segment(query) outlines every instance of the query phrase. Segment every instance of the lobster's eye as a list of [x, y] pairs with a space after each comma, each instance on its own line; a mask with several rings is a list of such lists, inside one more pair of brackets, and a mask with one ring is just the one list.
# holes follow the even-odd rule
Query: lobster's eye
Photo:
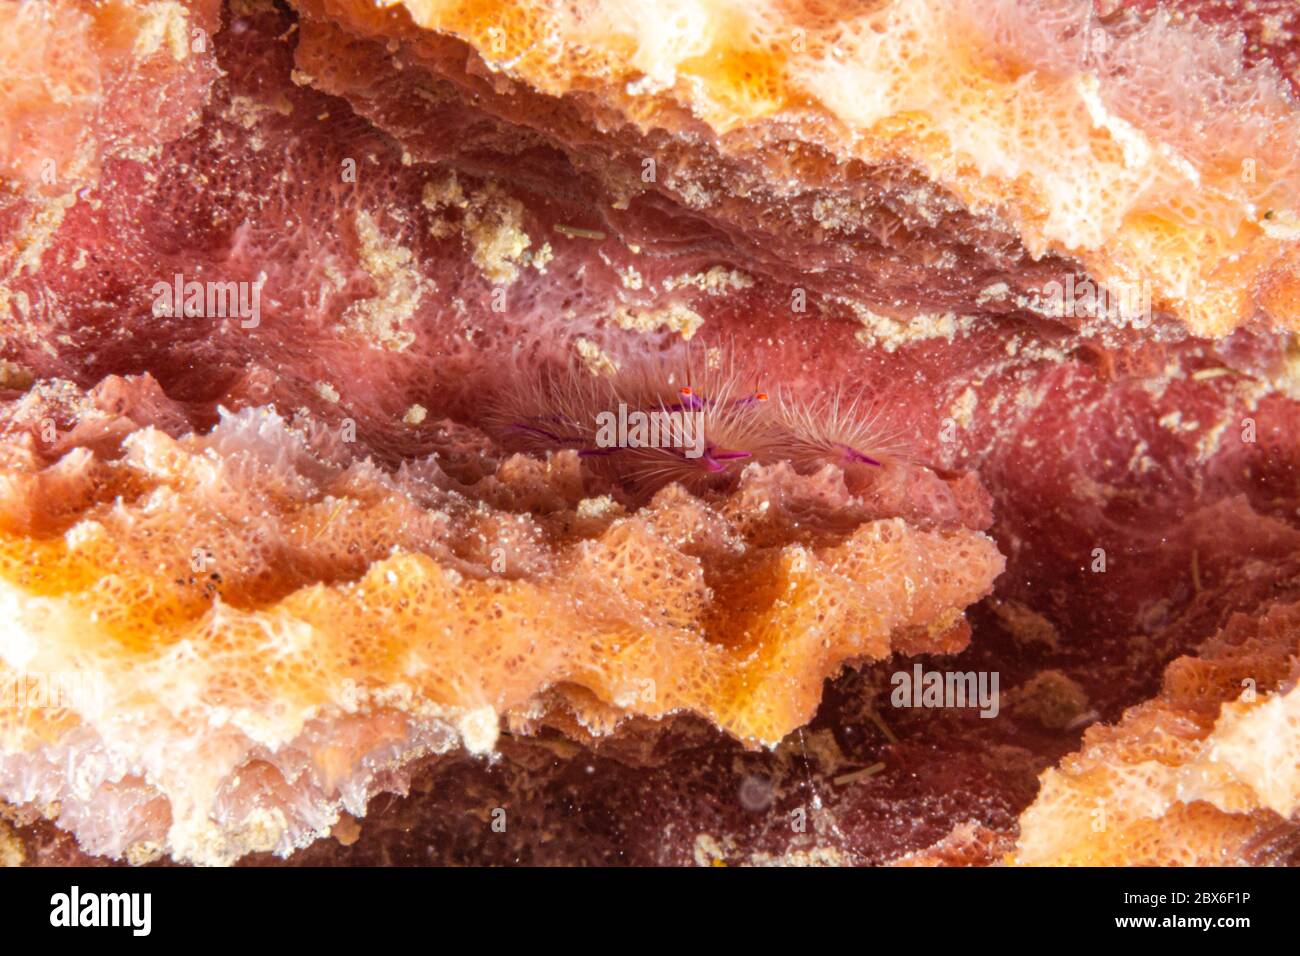
[[755, 399], [760, 402], [765, 402], [769, 399], [767, 393], [763, 392], [756, 392]]

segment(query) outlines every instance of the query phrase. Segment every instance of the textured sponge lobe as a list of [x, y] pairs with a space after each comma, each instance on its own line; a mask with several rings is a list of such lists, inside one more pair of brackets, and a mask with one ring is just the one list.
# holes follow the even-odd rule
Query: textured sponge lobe
[[[501, 721], [527, 731], [554, 710], [588, 733], [605, 733], [627, 717], [698, 714], [750, 746], [773, 745], [812, 717], [826, 680], [848, 663], [885, 658], [902, 642], [913, 651], [952, 651], [968, 639], [961, 611], [988, 592], [1004, 561], [989, 537], [962, 526], [927, 531], [853, 496], [832, 470], [802, 477], [787, 465], [749, 466], [732, 494], [746, 506], [732, 509], [725, 494], [699, 497], [671, 484], [633, 514], [606, 498], [586, 498], [579, 458], [570, 450], [543, 461], [515, 456], [470, 486], [448, 477], [433, 458], [389, 472], [347, 454], [323, 434], [291, 426], [271, 409], [250, 408], [224, 417], [211, 433], [173, 435], [147, 426], [97, 455], [77, 447], [47, 466], [32, 461], [7, 470], [0, 507], [0, 678], [13, 687], [35, 675], [74, 674], [92, 693], [71, 695], [66, 707], [0, 707], [0, 793], [11, 802], [54, 806], [88, 851], [137, 858], [159, 851], [197, 862], [227, 862], [255, 849], [286, 853], [327, 831], [342, 811], [361, 814], [371, 793], [404, 787], [406, 770], [416, 758], [461, 744], [475, 753], [492, 750]], [[53, 515], [32, 515], [33, 500], [61, 503]], [[28, 494], [42, 481], [62, 489], [62, 496]]]
[[1082, 749], [1043, 775], [1041, 793], [1021, 818], [1021, 835], [1013, 860], [1030, 865], [1219, 865], [1229, 860], [1249, 859], [1266, 845], [1268, 834], [1286, 827], [1300, 805], [1300, 693], [1296, 686], [1300, 604], [1279, 604], [1257, 617], [1237, 615], [1194, 656], [1179, 658], [1168, 667], [1159, 696], [1128, 711], [1118, 725], [1089, 729]]
[[[714, 140], [724, 157], [762, 148], [767, 134], [817, 145], [842, 160], [911, 164], [978, 211], [995, 211], [1009, 220], [1034, 256], [1055, 252], [1077, 257], [1104, 285], [1145, 284], [1157, 306], [1177, 313], [1197, 334], [1221, 336], [1262, 313], [1276, 326], [1300, 328], [1293, 305], [1300, 175], [1292, 149], [1300, 133], [1300, 112], [1283, 77], [1270, 65], [1242, 66], [1241, 41], [1159, 11], [1146, 17], [1097, 18], [1094, 4], [1078, 0], [891, 0], [885, 3], [792, 4], [691, 0], [651, 6], [616, 0], [579, 4], [545, 0], [506, 4], [439, 0], [388, 0], [410, 18], [383, 17], [361, 0], [301, 0], [372, 32], [409, 36], [409, 23], [471, 43], [489, 66], [552, 96], [581, 93], [641, 127]], [[774, 163], [772, 187], [786, 174]]]

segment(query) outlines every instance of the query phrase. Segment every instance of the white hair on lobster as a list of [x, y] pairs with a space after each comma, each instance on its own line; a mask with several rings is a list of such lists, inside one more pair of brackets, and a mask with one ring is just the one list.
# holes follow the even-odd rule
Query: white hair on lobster
[[789, 462], [799, 471], [815, 470], [829, 463], [847, 469], [886, 467], [903, 461], [901, 434], [886, 421], [885, 409], [863, 394], [848, 398], [838, 390], [826, 395], [809, 395], [784, 387], [767, 389], [757, 371], [733, 359], [685, 347], [662, 355], [631, 360], [609, 374], [594, 374], [581, 364], [546, 367], [501, 389], [489, 413], [489, 428], [506, 447], [533, 453], [575, 450], [589, 469], [634, 492], [650, 493], [675, 481], [695, 490], [728, 486], [748, 462]]

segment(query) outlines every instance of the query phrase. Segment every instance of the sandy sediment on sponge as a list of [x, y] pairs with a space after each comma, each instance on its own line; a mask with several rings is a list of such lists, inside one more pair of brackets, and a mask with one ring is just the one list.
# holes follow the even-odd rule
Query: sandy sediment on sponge
[[359, 816], [375, 791], [403, 789], [412, 762], [456, 746], [489, 753], [503, 720], [524, 731], [559, 705], [589, 733], [605, 733], [627, 717], [695, 713], [751, 746], [772, 745], [812, 717], [826, 679], [847, 663], [907, 651], [956, 651], [968, 639], [962, 609], [988, 592], [1004, 562], [989, 537], [964, 527], [923, 529], [849, 493], [835, 468], [802, 477], [785, 465], [749, 468], [732, 494], [699, 498], [671, 485], [634, 513], [586, 490], [577, 455], [508, 459], [471, 487], [445, 475], [434, 457], [386, 473], [323, 432], [293, 427], [269, 409], [246, 409], [201, 436], [141, 427], [112, 446], [112, 427], [96, 424], [99, 449], [69, 449], [50, 465], [14, 457], [0, 482], [0, 677], [12, 695], [0, 711], [0, 794], [11, 802], [49, 808], [90, 852], [141, 860], [161, 853], [199, 863], [227, 863], [254, 849], [286, 853], [326, 833], [343, 811]]
[[[411, 39], [412, 26], [464, 40], [477, 50], [491, 71], [554, 97], [579, 93], [593, 108], [592, 123], [609, 130], [618, 116], [640, 130], [681, 135], [725, 161], [790, 155], [789, 144], [810, 143], [843, 161], [913, 166], [976, 211], [994, 211], [1011, 223], [1032, 256], [1055, 252], [1075, 258], [1112, 289], [1137, 288], [1200, 334], [1220, 336], [1261, 315], [1275, 326], [1300, 328], [1296, 304], [1300, 278], [1300, 174], [1291, 147], [1300, 132], [1300, 111], [1284, 78], [1271, 65], [1244, 67], [1240, 40], [1168, 14], [1102, 18], [1084, 0], [897, 0], [876, 4], [802, 5], [734, 0], [687, 0], [663, 8], [611, 0], [574, 7], [556, 0], [523, 0], [510, 4], [393, 0], [379, 8], [362, 0], [300, 0], [299, 7], [328, 16], [360, 33]], [[719, 188], [687, 169], [669, 169], [664, 180], [679, 201], [703, 211], [718, 203]], [[772, 187], [800, 188], [788, 164], [772, 158]], [[834, 211], [822, 209], [822, 226], [836, 229]]]

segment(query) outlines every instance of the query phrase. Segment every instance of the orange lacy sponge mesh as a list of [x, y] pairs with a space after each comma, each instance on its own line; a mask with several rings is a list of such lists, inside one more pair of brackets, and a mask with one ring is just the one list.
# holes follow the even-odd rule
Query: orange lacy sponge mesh
[[578, 457], [569, 451], [545, 461], [514, 456], [472, 487], [458, 484], [429, 459], [387, 474], [368, 462], [348, 462], [344, 444], [290, 426], [270, 409], [227, 414], [210, 434], [176, 439], [153, 427], [132, 432], [109, 457], [79, 447], [44, 468], [15, 456], [0, 482], [0, 677], [9, 688], [58, 675], [75, 683], [60, 708], [25, 703], [0, 709], [0, 794], [15, 803], [53, 804], [90, 852], [225, 862], [253, 848], [287, 852], [327, 830], [341, 808], [362, 812], [366, 796], [417, 756], [461, 744], [478, 753], [493, 749], [502, 717], [525, 729], [561, 700], [585, 731], [599, 733], [627, 715], [699, 714], [750, 745], [773, 744], [812, 717], [824, 680], [849, 661], [883, 658], [894, 650], [953, 651], [965, 645], [964, 607], [987, 593], [1004, 562], [990, 538], [971, 530], [926, 531], [897, 518], [871, 520], [832, 467], [803, 478], [787, 466], [750, 467], [734, 495], [703, 499], [671, 485], [633, 514], [608, 497], [585, 497]]
[[1044, 774], [1038, 798], [1022, 816], [1020, 842], [1009, 860], [1031, 865], [1215, 865], [1267, 855], [1270, 835], [1286, 831], [1300, 804], [1300, 673], [1300, 603], [1276, 605], [1258, 618], [1239, 614], [1194, 657], [1179, 657], [1166, 671], [1160, 695], [1128, 711], [1119, 725], [1090, 728], [1081, 750]]
[[[604, 130], [613, 127], [609, 107], [644, 129], [680, 132], [699, 144], [698, 120], [713, 128], [721, 155], [770, 165], [774, 189], [789, 181], [784, 149], [769, 149], [767, 138], [802, 139], [845, 159], [912, 164], [978, 211], [995, 210], [1009, 218], [1034, 256], [1051, 250], [1076, 257], [1118, 296], [1173, 310], [1198, 334], [1223, 335], [1262, 312], [1278, 325], [1300, 330], [1300, 172], [1292, 147], [1300, 136], [1300, 115], [1283, 79], [1273, 67], [1242, 67], [1241, 41], [1159, 11], [1148, 18], [1099, 20], [1088, 0], [899, 0], [805, 4], [743, 0], [677, 0], [662, 5], [623, 0], [294, 0], [363, 33], [407, 38], [413, 25], [470, 42], [492, 69], [550, 95], [581, 94]], [[686, 200], [708, 202], [689, 182], [677, 184]]]

